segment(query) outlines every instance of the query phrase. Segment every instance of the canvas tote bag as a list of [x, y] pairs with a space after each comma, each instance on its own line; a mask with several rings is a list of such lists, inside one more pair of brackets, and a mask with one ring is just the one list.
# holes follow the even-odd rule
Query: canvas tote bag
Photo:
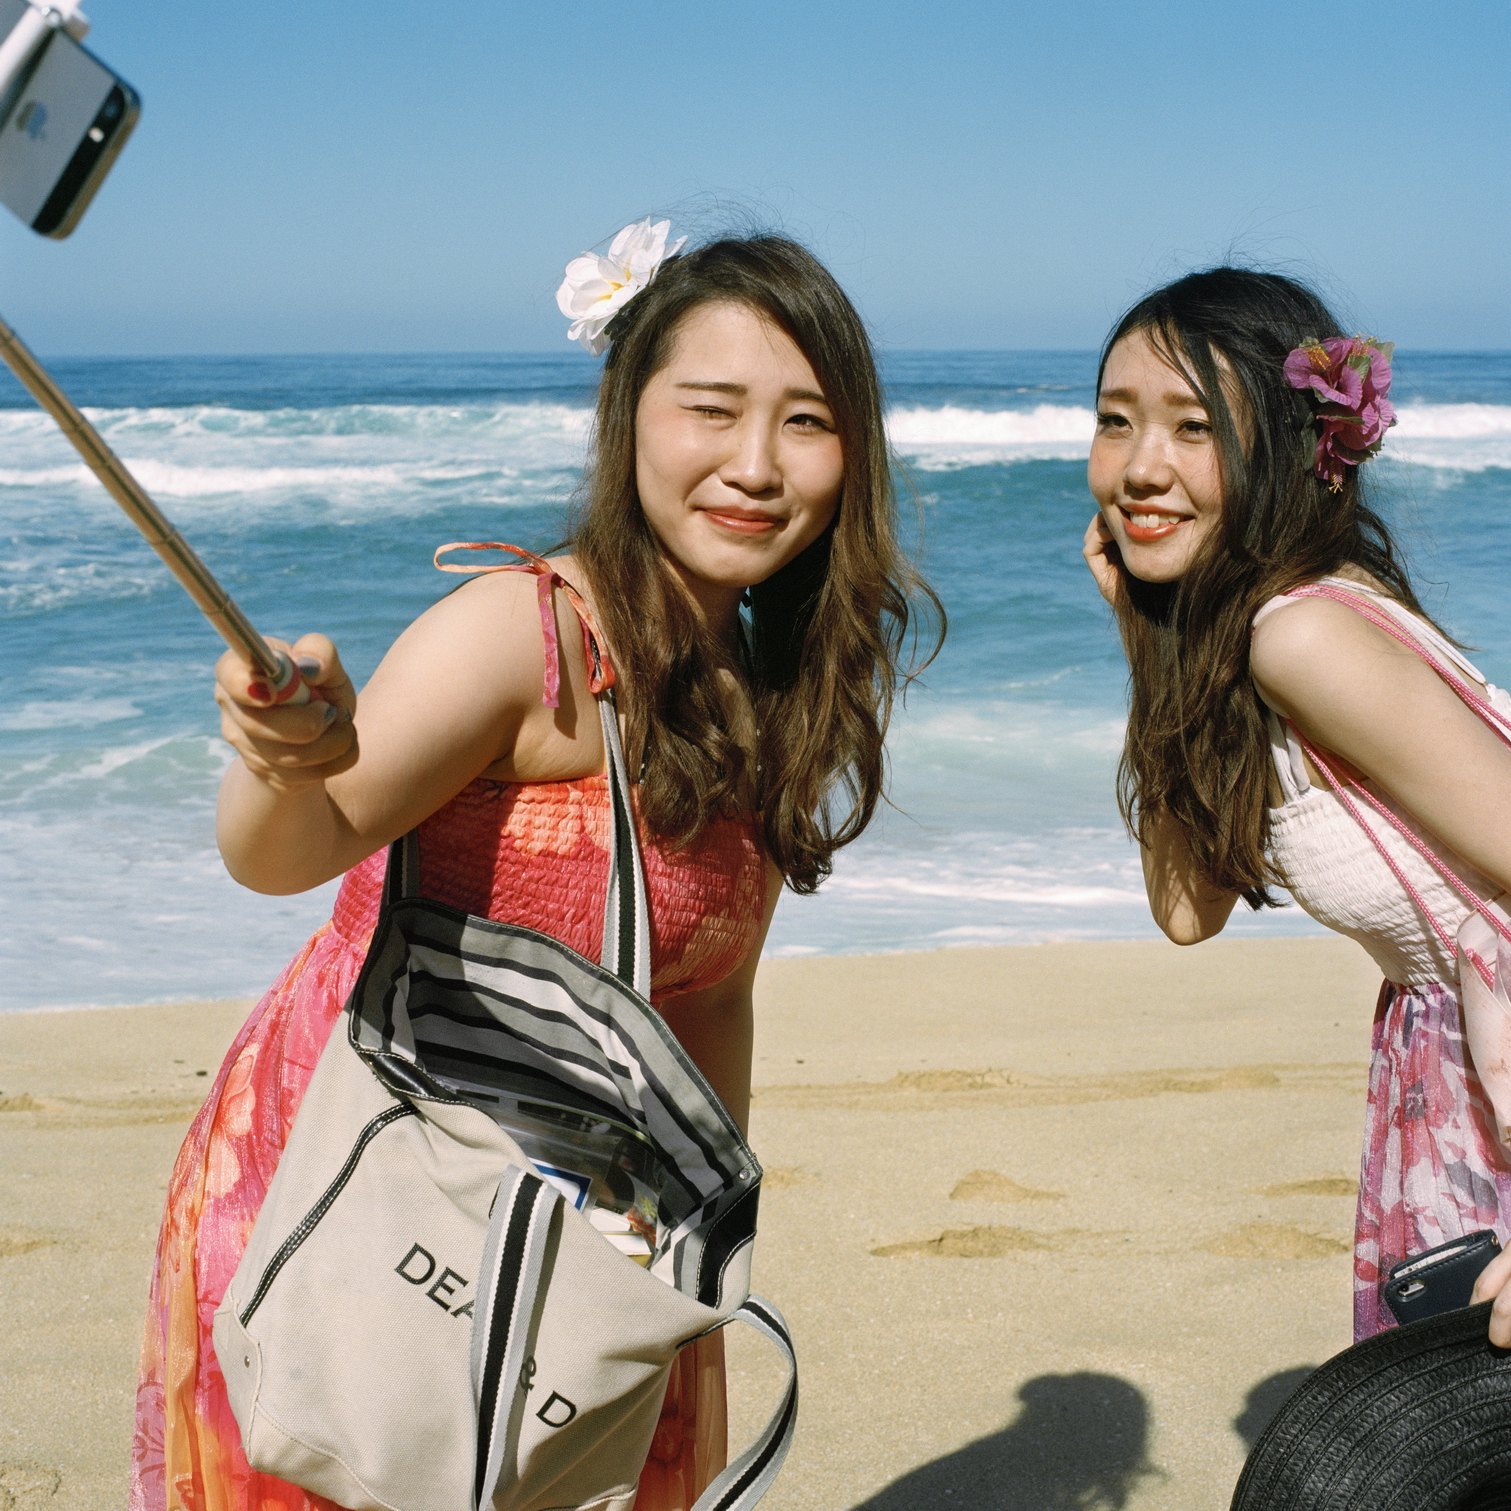
[[[1505, 895], [1486, 901], [1476, 893], [1380, 799], [1342, 773], [1330, 758], [1315, 748], [1297, 731], [1298, 741], [1345, 808], [1357, 820], [1448, 951], [1456, 956], [1466, 1039], [1471, 1061], [1493, 1111], [1496, 1137], [1504, 1149], [1511, 1153], [1511, 920], [1505, 908]], [[1325, 597], [1351, 608], [1424, 660], [1505, 744], [1511, 747], [1511, 722], [1418, 638], [1370, 600], [1325, 582], [1293, 590], [1287, 597]], [[1438, 919], [1377, 832], [1365, 819], [1357, 798], [1372, 807], [1469, 905], [1470, 911], [1455, 934]]]
[[[726, 1110], [649, 1003], [649, 936], [642, 868], [611, 693], [599, 694], [613, 819], [602, 962], [595, 964], [548, 936], [419, 898], [416, 835], [390, 848], [382, 910], [364, 968], [314, 1072], [242, 1260], [214, 1318], [214, 1343], [250, 1464], [356, 1511], [629, 1510], [656, 1425], [672, 1361], [682, 1345], [738, 1317], [767, 1335], [787, 1356], [788, 1384], [771, 1423], [699, 1498], [697, 1511], [745, 1511], [759, 1500], [787, 1455], [798, 1401], [792, 1347], [781, 1314], [747, 1289], [761, 1168]], [[627, 1145], [650, 1150], [661, 1173], [653, 1251], [644, 1266], [616, 1248], [567, 1197], [572, 1172], [547, 1180], [510, 1129], [511, 1116], [543, 1104], [589, 1127], [626, 1130]]]

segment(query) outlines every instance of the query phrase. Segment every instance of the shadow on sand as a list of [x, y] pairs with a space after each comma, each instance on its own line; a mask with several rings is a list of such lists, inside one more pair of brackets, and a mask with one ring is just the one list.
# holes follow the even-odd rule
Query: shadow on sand
[[1084, 1373], [1039, 1376], [1025, 1383], [1017, 1393], [1023, 1409], [1011, 1425], [908, 1473], [861, 1504], [853, 1511], [936, 1511], [951, 1504], [972, 1511], [1123, 1511], [1141, 1478], [1161, 1473], [1146, 1458], [1150, 1410], [1141, 1392], [1126, 1380], [1105, 1374]]
[[1243, 1441], [1247, 1452], [1251, 1452], [1263, 1432], [1284, 1403], [1314, 1371], [1317, 1366], [1307, 1365], [1279, 1372], [1258, 1382], [1248, 1392], [1243, 1410], [1232, 1422], [1233, 1429]]

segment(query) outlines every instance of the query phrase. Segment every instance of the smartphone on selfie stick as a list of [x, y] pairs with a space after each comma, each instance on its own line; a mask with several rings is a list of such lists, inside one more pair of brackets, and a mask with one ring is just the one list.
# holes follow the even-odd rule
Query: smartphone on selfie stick
[[[36, 4], [29, 0], [0, 0], [0, 202], [38, 234], [61, 240], [74, 230], [137, 122], [141, 103], [134, 89], [80, 44], [89, 27], [75, 0]], [[273, 688], [276, 703], [309, 701], [309, 691], [290, 660], [270, 647], [87, 419], [76, 408], [10, 327], [0, 318], [0, 355], [43, 407], [228, 644]]]

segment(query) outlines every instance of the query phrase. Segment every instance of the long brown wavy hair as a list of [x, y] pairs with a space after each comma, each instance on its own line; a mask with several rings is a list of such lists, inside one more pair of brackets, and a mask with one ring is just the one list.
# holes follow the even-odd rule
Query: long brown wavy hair
[[1266, 599], [1351, 565], [1361, 568], [1396, 600], [1422, 612], [1387, 525], [1367, 503], [1360, 468], [1348, 468], [1339, 492], [1314, 475], [1308, 401], [1285, 383], [1282, 367], [1291, 349], [1344, 332], [1315, 292], [1282, 275], [1221, 266], [1189, 275], [1145, 297], [1122, 317], [1106, 341], [1098, 374], [1098, 393], [1110, 349], [1125, 337], [1140, 331], [1196, 391], [1212, 422], [1222, 489], [1222, 514], [1178, 582], [1151, 585], [1124, 571], [1116, 614], [1130, 667], [1130, 714], [1118, 780], [1119, 805], [1130, 831], [1147, 844], [1155, 815], [1168, 812], [1183, 828], [1193, 860], [1212, 887], [1239, 893], [1255, 909], [1279, 904], [1268, 889], [1281, 881], [1268, 858], [1270, 761], [1265, 710], [1248, 672], [1251, 620]]
[[[627, 760], [641, 775], [640, 812], [658, 839], [678, 847], [693, 844], [712, 817], [754, 807], [761, 816], [767, 850], [794, 892], [811, 893], [831, 871], [833, 852], [865, 831], [885, 790], [884, 736], [899, 685], [914, 673], [898, 667], [916, 599], [922, 598], [943, 630], [943, 610], [900, 550], [880, 388], [868, 334], [848, 298], [813, 254], [785, 237], [759, 235], [717, 240], [668, 261], [607, 329], [612, 341], [600, 386], [584, 501], [571, 534], [572, 549], [584, 568], [626, 691]], [[748, 656], [711, 631], [670, 569], [642, 510], [636, 484], [636, 414], [646, 382], [669, 360], [680, 323], [698, 306], [712, 302], [743, 303], [786, 333], [811, 365], [835, 418], [844, 464], [841, 500], [832, 526], [796, 559], [748, 592]], [[732, 723], [720, 674], [733, 674], [747, 688], [755, 716], [754, 749]]]

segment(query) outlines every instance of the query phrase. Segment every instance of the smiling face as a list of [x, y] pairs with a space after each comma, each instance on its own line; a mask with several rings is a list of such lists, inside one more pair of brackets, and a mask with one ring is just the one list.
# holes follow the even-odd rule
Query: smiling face
[[770, 577], [816, 539], [835, 517], [843, 481], [844, 459], [834, 417], [809, 362], [789, 336], [748, 305], [722, 302], [695, 306], [678, 328], [669, 360], [645, 385], [636, 412], [636, 479], [641, 506], [671, 565], [712, 624], [731, 624], [743, 590]]
[[1107, 357], [1099, 393], [1097, 421], [1088, 469], [1088, 483], [1129, 572], [1146, 582], [1174, 582], [1186, 572], [1200, 544], [1221, 517], [1222, 497], [1218, 454], [1208, 411], [1186, 380], [1156, 348], [1145, 331], [1135, 331], [1117, 342]]

